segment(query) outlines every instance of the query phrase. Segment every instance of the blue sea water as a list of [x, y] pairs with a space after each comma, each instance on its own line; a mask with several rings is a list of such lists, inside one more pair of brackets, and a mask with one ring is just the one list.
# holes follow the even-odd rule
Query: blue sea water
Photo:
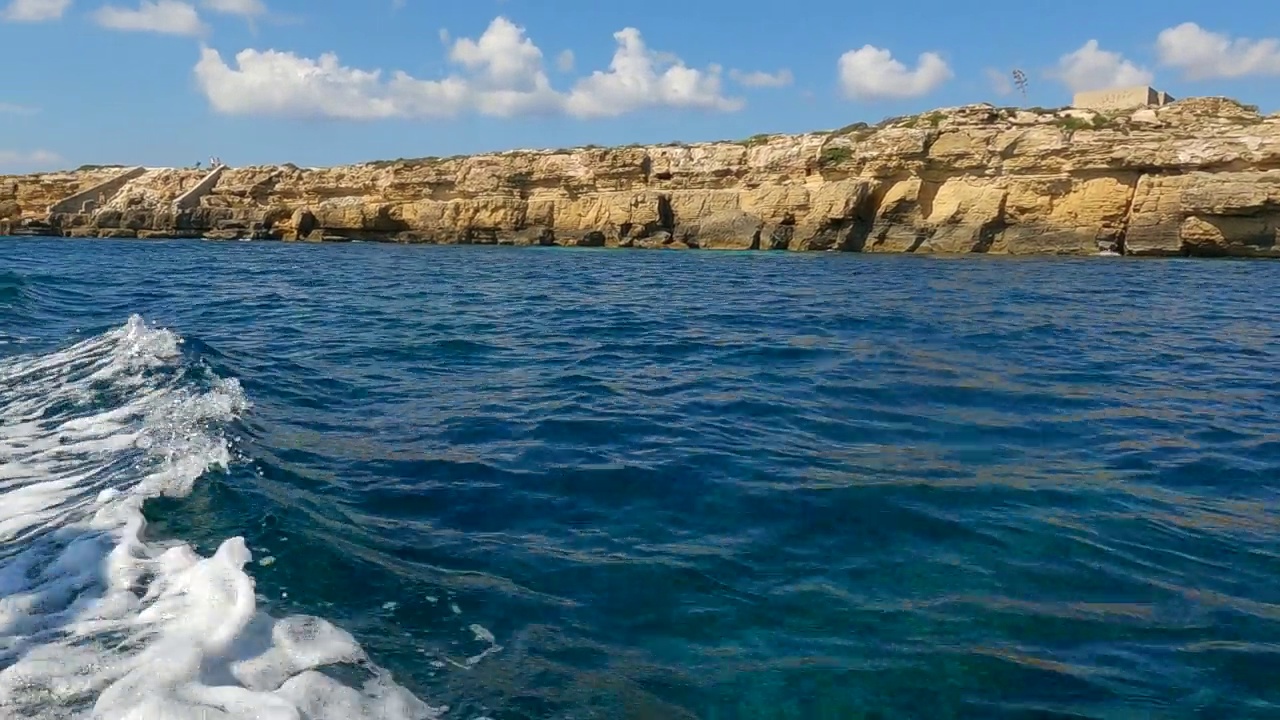
[[809, 718], [1280, 718], [1280, 265], [1229, 261], [891, 256], [31, 239], [0, 239], [0, 716], [52, 718], [703, 718], [710, 720]]

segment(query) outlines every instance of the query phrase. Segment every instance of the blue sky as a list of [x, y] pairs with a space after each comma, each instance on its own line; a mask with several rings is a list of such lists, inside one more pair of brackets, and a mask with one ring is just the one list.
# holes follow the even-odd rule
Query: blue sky
[[[972, 102], [1056, 106], [1070, 103], [1072, 90], [1150, 82], [1178, 97], [1227, 94], [1272, 112], [1280, 108], [1280, 27], [1270, 0], [1164, 0], [1157, 2], [987, 0], [981, 3], [928, 0], [882, 4], [824, 0], [788, 4], [758, 0], [650, 0], [642, 4], [593, 0], [325, 0], [0, 0], [0, 164], [0, 172], [19, 172], [92, 163], [188, 165], [216, 154], [231, 165], [290, 162], [317, 165], [519, 148], [739, 138], [762, 132], [797, 132]], [[1014, 67], [1030, 78], [1026, 101], [1007, 82]]]

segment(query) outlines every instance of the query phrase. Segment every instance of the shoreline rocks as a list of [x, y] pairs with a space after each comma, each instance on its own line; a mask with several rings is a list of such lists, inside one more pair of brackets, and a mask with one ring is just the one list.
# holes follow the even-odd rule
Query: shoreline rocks
[[1043, 110], [970, 105], [827, 132], [753, 137], [745, 141], [549, 151], [518, 151], [463, 157], [388, 161], [308, 170], [291, 165], [226, 168], [194, 207], [178, 209], [174, 201], [206, 177], [198, 170], [149, 168], [108, 197], [75, 213], [48, 213], [56, 202], [114, 177], [110, 168], [0, 178], [0, 230], [80, 237], [194, 237], [325, 242], [352, 240], [427, 243], [698, 249], [1093, 255], [1097, 254], [1280, 257], [1280, 120], [1225, 98], [1193, 98], [1154, 108], [1107, 114], [1081, 109]]

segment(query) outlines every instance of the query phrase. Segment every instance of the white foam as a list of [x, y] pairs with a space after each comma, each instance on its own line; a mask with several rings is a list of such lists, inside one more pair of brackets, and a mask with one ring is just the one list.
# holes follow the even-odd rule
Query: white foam
[[[254, 718], [288, 720], [434, 718], [442, 713], [414, 697], [371, 661], [348, 633], [319, 618], [297, 616], [276, 620], [258, 609], [253, 580], [244, 570], [253, 557], [241, 537], [227, 539], [212, 557], [202, 557], [186, 544], [145, 541], [142, 504], [148, 497], [185, 495], [205, 472], [231, 463], [230, 447], [217, 428], [238, 416], [249, 405], [237, 381], [209, 376], [207, 386], [198, 389], [180, 377], [181, 338], [133, 317], [122, 327], [55, 353], [0, 361], [0, 717], [159, 720]], [[360, 687], [348, 687], [319, 670], [341, 662], [358, 666], [369, 679]]]

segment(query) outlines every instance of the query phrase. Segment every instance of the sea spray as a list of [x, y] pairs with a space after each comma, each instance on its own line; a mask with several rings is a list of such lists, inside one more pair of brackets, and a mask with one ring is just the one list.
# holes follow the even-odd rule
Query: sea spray
[[[227, 538], [210, 558], [179, 542], [158, 542], [144, 537], [143, 502], [159, 495], [185, 496], [205, 473], [228, 467], [233, 453], [221, 430], [250, 407], [238, 382], [184, 362], [181, 337], [132, 316], [125, 325], [56, 352], [0, 360], [0, 715], [31, 718], [78, 717], [112, 720], [255, 717], [276, 720], [436, 717], [442, 710], [419, 701], [369, 660], [351, 635], [319, 618], [301, 616], [273, 619], [257, 607], [253, 578], [244, 571], [252, 556], [241, 537]], [[337, 663], [358, 666], [366, 679], [360, 687], [344, 685], [319, 670]]]

